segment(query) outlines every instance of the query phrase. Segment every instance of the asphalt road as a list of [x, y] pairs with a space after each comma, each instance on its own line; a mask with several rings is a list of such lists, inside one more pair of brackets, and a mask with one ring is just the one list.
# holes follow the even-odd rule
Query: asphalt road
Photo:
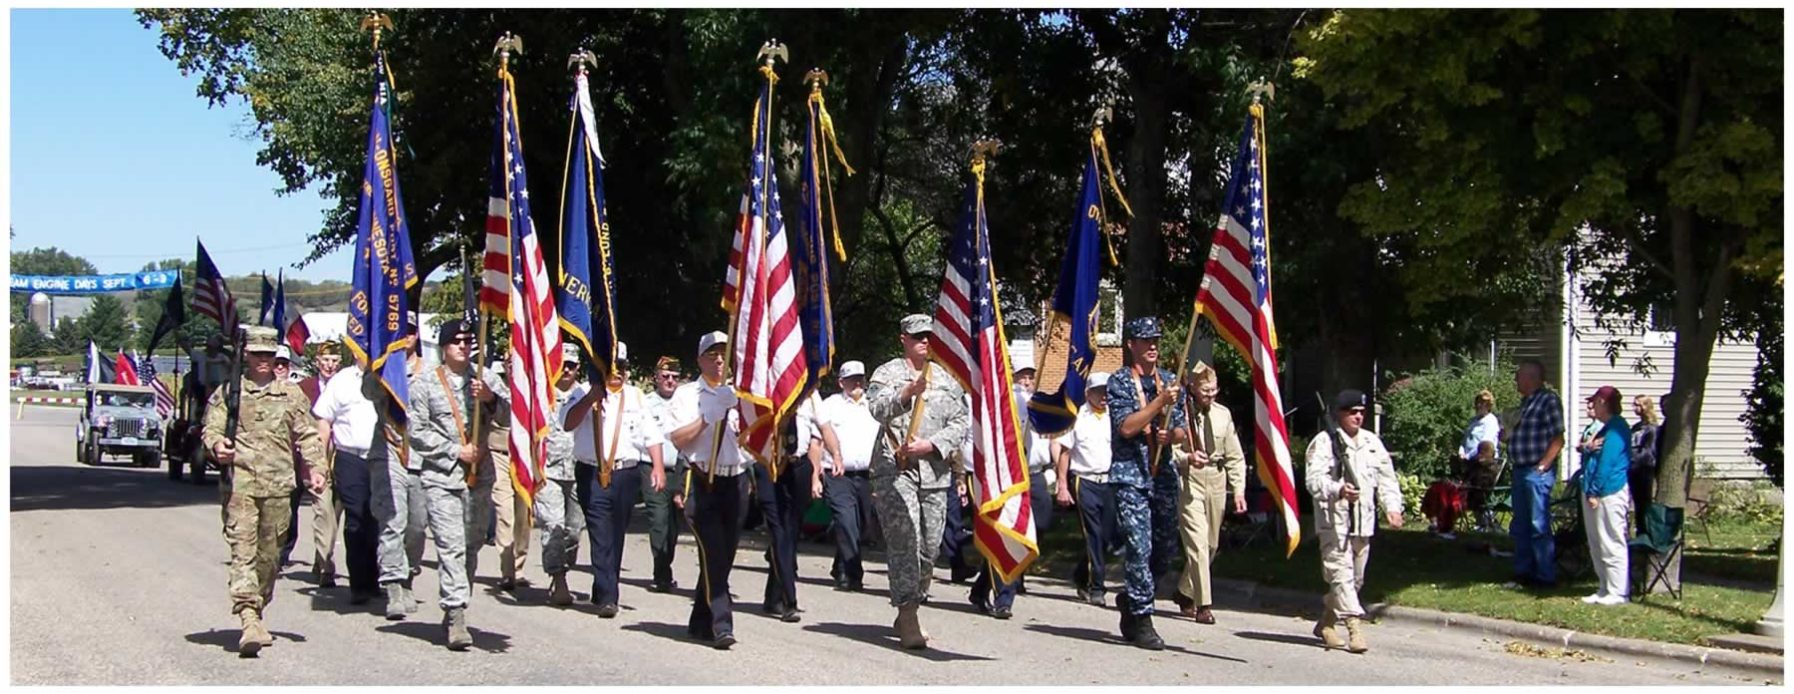
[[[237, 622], [229, 612], [217, 487], [170, 482], [162, 470], [79, 465], [73, 460], [73, 410], [28, 406], [11, 426], [11, 683], [16, 684], [240, 684], [333, 685], [534, 684], [990, 685], [1389, 684], [1713, 684], [1742, 682], [1667, 663], [1512, 654], [1500, 641], [1452, 630], [1391, 623], [1370, 626], [1371, 652], [1361, 655], [1325, 651], [1310, 634], [1311, 621], [1220, 607], [1216, 626], [1167, 617], [1171, 605], [1163, 602], [1157, 624], [1169, 647], [1160, 653], [1141, 651], [1118, 640], [1115, 611], [1077, 603], [1067, 582], [1033, 578], [1013, 620], [999, 621], [977, 614], [941, 569], [923, 618], [936, 648], [918, 653], [897, 648], [882, 567], [869, 567], [865, 594], [838, 593], [827, 588], [828, 547], [806, 544], [801, 559], [803, 622], [789, 625], [760, 614], [757, 603], [766, 571], [758, 549], [741, 552], [735, 577], [738, 645], [725, 653], [687, 639], [683, 632], [697, 569], [695, 548], [686, 536], [676, 566], [679, 594], [648, 593], [646, 535], [631, 532], [625, 554], [621, 615], [601, 620], [588, 602], [564, 609], [545, 605], [547, 580], [533, 551], [527, 588], [514, 598], [493, 588], [496, 548], [486, 547], [468, 616], [475, 647], [460, 654], [443, 649], [432, 550], [416, 587], [427, 603], [401, 623], [348, 604], [347, 587], [321, 592], [312, 585], [310, 565], [301, 560], [283, 573], [266, 621], [278, 640], [253, 660], [236, 655]], [[591, 586], [583, 569], [572, 578], [578, 598]], [[311, 555], [307, 529], [294, 559]]]

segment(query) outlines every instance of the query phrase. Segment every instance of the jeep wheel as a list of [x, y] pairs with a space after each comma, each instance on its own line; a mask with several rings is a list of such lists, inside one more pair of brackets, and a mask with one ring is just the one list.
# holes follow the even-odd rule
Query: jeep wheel
[[86, 447], [86, 463], [92, 465], [99, 465], [102, 461], [102, 453], [98, 445], [97, 441], [90, 441]]
[[190, 466], [190, 482], [195, 485], [205, 485], [206, 462], [205, 454], [199, 442], [196, 440], [190, 445], [186, 465]]
[[159, 466], [160, 462], [160, 455], [158, 451], [153, 450], [136, 454], [135, 458], [138, 467], [151, 468]]
[[77, 440], [75, 455], [78, 462], [84, 464], [89, 462], [86, 456], [86, 446], [81, 441]]

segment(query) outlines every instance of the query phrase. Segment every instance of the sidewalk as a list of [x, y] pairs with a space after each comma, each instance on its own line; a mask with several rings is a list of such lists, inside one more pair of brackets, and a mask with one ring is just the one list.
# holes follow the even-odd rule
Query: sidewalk
[[[1698, 670], [1721, 669], [1781, 679], [1784, 671], [1784, 656], [1589, 634], [1560, 628], [1429, 609], [1376, 603], [1364, 605], [1368, 616], [1375, 621], [1389, 620], [1478, 632], [1492, 636], [1522, 640], [1549, 647], [1597, 652], [1616, 658], [1647, 658], [1694, 666]], [[1250, 607], [1305, 615], [1314, 615], [1320, 603], [1320, 595], [1262, 585], [1249, 581], [1216, 577], [1218, 599]]]

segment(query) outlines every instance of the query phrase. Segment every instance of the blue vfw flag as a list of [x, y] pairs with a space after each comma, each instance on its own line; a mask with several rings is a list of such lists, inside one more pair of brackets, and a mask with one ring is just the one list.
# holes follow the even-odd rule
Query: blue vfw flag
[[367, 374], [374, 375], [388, 395], [388, 410], [397, 422], [405, 421], [408, 396], [405, 354], [415, 336], [406, 323], [410, 305], [407, 291], [418, 282], [398, 182], [391, 127], [385, 102], [390, 98], [383, 54], [376, 54], [376, 91], [372, 102], [364, 179], [361, 190], [347, 333], [351, 352]]
[[1089, 149], [1071, 231], [1052, 303], [1047, 335], [1054, 342], [1061, 333], [1068, 335], [1069, 344], [1065, 358], [1064, 379], [1055, 392], [1037, 391], [1029, 401], [1028, 415], [1033, 428], [1042, 435], [1051, 436], [1070, 429], [1085, 400], [1086, 383], [1095, 361], [1098, 297], [1101, 263], [1099, 239], [1102, 210], [1097, 163], [1097, 144], [1093, 141]]
[[585, 356], [586, 375], [593, 384], [601, 383], [616, 359], [615, 285], [601, 155], [586, 70], [583, 64], [575, 76], [575, 93], [572, 100], [572, 130], [568, 159], [570, 168], [563, 191], [560, 265], [555, 293], [560, 327]]

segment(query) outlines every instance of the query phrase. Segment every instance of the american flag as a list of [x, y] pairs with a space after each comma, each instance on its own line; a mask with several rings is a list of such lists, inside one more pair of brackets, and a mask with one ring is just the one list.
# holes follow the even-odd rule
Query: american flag
[[197, 242], [198, 248], [196, 275], [192, 307], [196, 312], [214, 319], [228, 334], [236, 325], [236, 310], [234, 300], [222, 276], [201, 242]]
[[1245, 125], [1236, 157], [1196, 303], [1196, 315], [1207, 316], [1221, 337], [1239, 351], [1250, 365], [1256, 415], [1254, 452], [1258, 477], [1272, 493], [1283, 516], [1288, 553], [1293, 553], [1301, 537], [1287, 429], [1277, 383], [1277, 341], [1272, 311], [1268, 243], [1268, 219], [1262, 126], [1262, 107], [1254, 104]]
[[930, 357], [959, 381], [971, 397], [972, 470], [976, 483], [974, 537], [978, 547], [1005, 583], [1014, 582], [1039, 553], [1029, 497], [1029, 477], [1022, 448], [1020, 423], [1014, 397], [1012, 376], [993, 271], [983, 199], [983, 159], [973, 160], [974, 179], [967, 190], [964, 222], [947, 247], [947, 264], [935, 313]]
[[155, 392], [155, 408], [160, 418], [167, 421], [173, 413], [175, 401], [167, 386], [157, 378], [157, 371], [153, 363], [153, 354], [147, 357], [142, 355], [136, 356], [140, 378], [148, 383]]
[[484, 284], [481, 290], [481, 308], [509, 320], [510, 352], [506, 373], [510, 387], [510, 428], [511, 482], [526, 504], [532, 501], [539, 471], [546, 463], [546, 438], [555, 407], [551, 382], [562, 368], [562, 341], [550, 281], [532, 222], [519, 127], [516, 114], [514, 82], [508, 70], [501, 68], [499, 110], [493, 150]]
[[726, 279], [724, 304], [731, 309], [731, 346], [734, 351], [735, 387], [740, 398], [739, 411], [746, 426], [742, 438], [743, 447], [768, 466], [775, 480], [778, 475], [778, 424], [788, 417], [809, 379], [788, 242], [782, 220], [777, 184], [770, 156], [772, 90], [770, 79], [761, 92], [754, 109], [754, 135], [750, 173]]

